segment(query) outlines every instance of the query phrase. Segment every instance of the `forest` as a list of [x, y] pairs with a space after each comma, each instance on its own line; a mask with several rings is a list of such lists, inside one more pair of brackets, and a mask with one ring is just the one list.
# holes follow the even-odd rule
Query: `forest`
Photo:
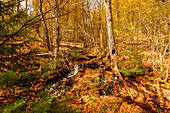
[[169, 19], [170, 15], [169, 0], [0, 0], [0, 113], [170, 113], [170, 56], [169, 45], [170, 41], [169, 30], [170, 26]]

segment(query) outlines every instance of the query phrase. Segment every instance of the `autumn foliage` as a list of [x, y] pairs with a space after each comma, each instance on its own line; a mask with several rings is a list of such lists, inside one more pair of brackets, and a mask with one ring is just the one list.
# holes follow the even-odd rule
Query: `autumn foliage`
[[[110, 3], [106, 0], [4, 0], [0, 0], [0, 112], [5, 113], [26, 113], [38, 112], [47, 113], [73, 113], [77, 112], [84, 113], [129, 113], [133, 112], [142, 113], [148, 112], [159, 113], [168, 113], [170, 109], [169, 68], [169, 25], [168, 16], [169, 12], [168, 7], [170, 3], [166, 0], [110, 0]], [[107, 18], [112, 14], [112, 19]], [[107, 3], [109, 3], [109, 8], [107, 8]]]

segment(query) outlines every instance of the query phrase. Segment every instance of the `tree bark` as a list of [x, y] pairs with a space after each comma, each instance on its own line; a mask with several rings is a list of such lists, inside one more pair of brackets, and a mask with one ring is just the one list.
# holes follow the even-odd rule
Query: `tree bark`
[[75, 9], [74, 22], [74, 31], [73, 42], [76, 41], [78, 40], [76, 40], [77, 38], [77, 7], [76, 5]]
[[[55, 17], [54, 31], [54, 35], [55, 39], [54, 37], [55, 42], [54, 40], [55, 54], [55, 58], [54, 59], [56, 64], [59, 60], [58, 61], [59, 56], [59, 52], [60, 40], [60, 36], [59, 31], [60, 33], [59, 20], [59, 7], [57, 7], [55, 11], [55, 15], [56, 19]], [[60, 1], [56, 0], [55, 1], [55, 5], [58, 6], [58, 2]]]
[[98, 19], [99, 17], [98, 28], [98, 36], [100, 40], [100, 46], [102, 50], [104, 47], [103, 33], [102, 28], [102, 22], [101, 9], [101, 5], [102, 7], [101, 3], [102, 5], [101, 1], [98, 1], [98, 12], [99, 16]]
[[17, 14], [19, 12], [20, 6], [20, 0], [18, 0], [17, 3]]
[[26, 0], [26, 12], [29, 12], [27, 11], [28, 9], [28, 0]]
[[111, 1], [112, 0], [105, 0], [106, 15], [107, 25], [107, 29], [108, 33], [106, 34], [108, 34], [108, 38], [107, 43], [108, 41], [108, 47], [110, 55], [112, 55], [112, 50], [115, 45], [114, 42], [113, 26], [112, 14]]
[[47, 25], [45, 21], [42, 9], [42, 0], [39, 0], [40, 4], [39, 8], [40, 12], [42, 15], [41, 17], [43, 21], [43, 24], [46, 37], [48, 50], [51, 50], [50, 41], [48, 30]]

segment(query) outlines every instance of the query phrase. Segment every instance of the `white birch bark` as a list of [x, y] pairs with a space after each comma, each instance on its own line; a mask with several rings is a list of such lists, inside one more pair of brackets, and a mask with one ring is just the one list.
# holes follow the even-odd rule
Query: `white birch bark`
[[114, 42], [113, 37], [114, 39], [113, 34], [113, 26], [112, 15], [111, 0], [105, 0], [106, 15], [107, 24], [107, 28], [108, 34], [107, 32], [108, 36], [108, 46], [110, 55], [112, 55], [112, 50], [114, 46]]

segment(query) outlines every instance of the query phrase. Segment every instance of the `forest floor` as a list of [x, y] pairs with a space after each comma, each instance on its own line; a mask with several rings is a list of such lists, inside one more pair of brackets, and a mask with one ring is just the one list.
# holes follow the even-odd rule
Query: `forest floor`
[[[36, 102], [40, 101], [40, 95], [45, 92], [50, 96], [55, 97], [55, 100], [59, 101], [63, 101], [69, 97], [69, 101], [65, 104], [66, 103], [60, 103], [60, 107], [62, 106], [69, 107], [71, 106], [77, 108], [77, 112], [92, 113], [90, 112], [98, 113], [96, 112], [117, 113], [168, 113], [170, 110], [170, 83], [169, 79], [161, 71], [157, 71], [153, 72], [151, 64], [143, 62], [148, 59], [140, 55], [132, 52], [132, 53], [128, 50], [117, 57], [118, 67], [122, 77], [126, 85], [126, 88], [122, 80], [118, 75], [117, 72], [114, 68], [114, 64], [111, 64], [109, 59], [105, 52], [95, 52], [94, 50], [90, 50], [92, 54], [90, 54], [83, 50], [79, 49], [72, 50], [70, 53], [66, 52], [62, 52], [63, 56], [60, 63], [58, 70], [52, 69], [54, 65], [50, 62], [54, 59], [43, 60], [48, 58], [43, 58], [40, 60], [42, 74], [31, 83], [32, 84], [25, 87], [20, 84], [15, 85], [11, 86], [4, 86], [0, 92], [0, 105], [5, 108], [4, 105], [10, 103], [14, 103], [19, 98], [24, 97], [27, 101], [26, 111], [30, 109]], [[127, 91], [127, 90], [133, 95], [133, 100]], [[59, 109], [56, 105], [53, 109]], [[42, 70], [44, 68], [45, 71]]]

